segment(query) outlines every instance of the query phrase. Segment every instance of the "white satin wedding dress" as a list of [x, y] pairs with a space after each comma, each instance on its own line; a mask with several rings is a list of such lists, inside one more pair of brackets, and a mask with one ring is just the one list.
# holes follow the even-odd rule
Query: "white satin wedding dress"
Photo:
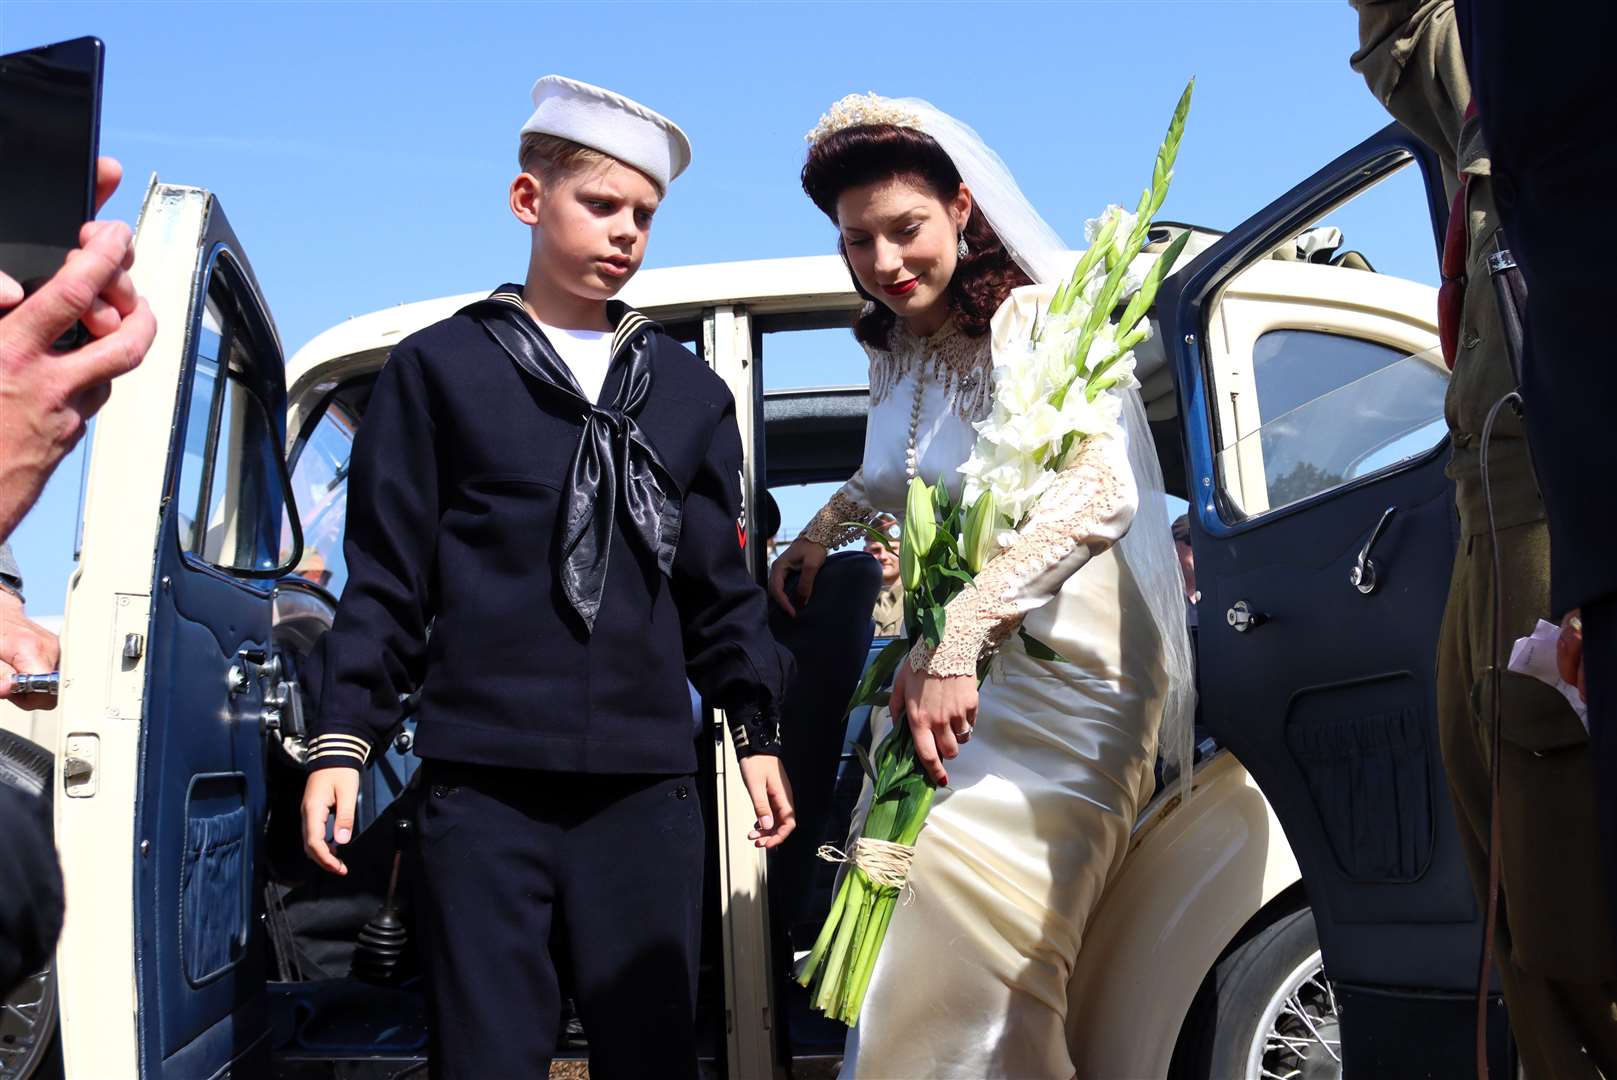
[[[942, 675], [973, 674], [981, 652], [998, 647], [972, 737], [946, 766], [950, 785], [939, 791], [912, 865], [913, 900], [895, 912], [857, 1025], [848, 1038], [842, 1076], [864, 1078], [1046, 1078], [1066, 1080], [1075, 1074], [1068, 1041], [1069, 983], [1090, 914], [1121, 864], [1139, 807], [1149, 795], [1165, 682], [1157, 631], [1133, 578], [1111, 547], [1128, 528], [1135, 509], [1135, 489], [1120, 429], [1088, 439], [1056, 483], [1039, 500], [1017, 536], [948, 607], [944, 639], [934, 653], [911, 656], [914, 666]], [[854, 537], [839, 524], [885, 511], [901, 516], [910, 474], [960, 490], [958, 471], [976, 439], [970, 422], [986, 415], [992, 399], [991, 342], [1021, 340], [1045, 288], [1019, 289], [997, 314], [990, 336], [971, 339], [949, 325], [926, 340], [895, 326], [888, 351], [870, 351], [872, 397], [863, 467], [816, 516], [803, 534], [834, 548]], [[1020, 626], [1069, 662], [1045, 662], [1029, 656], [1015, 631]], [[870, 796], [868, 780], [854, 821], [861, 821]]]

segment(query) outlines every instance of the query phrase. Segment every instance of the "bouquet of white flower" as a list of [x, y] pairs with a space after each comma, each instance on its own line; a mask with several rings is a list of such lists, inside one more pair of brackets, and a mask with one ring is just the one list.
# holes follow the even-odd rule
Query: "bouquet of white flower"
[[[962, 503], [953, 501], [946, 484], [911, 480], [900, 542], [900, 560], [906, 607], [906, 637], [889, 643], [868, 669], [848, 708], [889, 702], [884, 686], [902, 659], [921, 641], [935, 648], [943, 638], [946, 605], [1001, 547], [1009, 546], [1030, 509], [1085, 438], [1114, 428], [1122, 411], [1118, 391], [1136, 387], [1134, 349], [1151, 335], [1148, 313], [1158, 288], [1189, 240], [1188, 232], [1177, 237], [1140, 278], [1130, 268], [1146, 241], [1152, 217], [1166, 198], [1195, 80], [1182, 93], [1156, 159], [1152, 182], [1132, 214], [1115, 204], [1085, 226], [1089, 247], [1021, 346], [995, 358], [993, 411], [975, 425], [978, 435], [972, 454], [960, 469], [965, 482]], [[853, 864], [843, 877], [820, 935], [796, 972], [800, 984], [813, 987], [813, 1006], [851, 1026], [856, 1023], [868, 983], [935, 793], [931, 780], [919, 766], [908, 724], [895, 712], [893, 729], [872, 753], [858, 752], [872, 785], [872, 800], [861, 832], [845, 853], [826, 846], [820, 856]], [[1062, 658], [1024, 632], [1021, 641], [1030, 654], [1050, 661]], [[979, 660], [978, 681], [986, 677], [989, 657]]]

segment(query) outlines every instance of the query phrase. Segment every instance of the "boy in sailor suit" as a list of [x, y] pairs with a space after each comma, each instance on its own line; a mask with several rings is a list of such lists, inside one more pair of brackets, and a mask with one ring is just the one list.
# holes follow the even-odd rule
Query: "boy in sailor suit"
[[792, 662], [767, 631], [765, 599], [745, 563], [740, 444], [732, 397], [719, 377], [650, 320], [612, 299], [641, 265], [652, 222], [668, 185], [690, 162], [689, 141], [670, 120], [620, 95], [556, 75], [536, 82], [509, 205], [533, 236], [526, 278], [399, 343], [379, 376], [353, 449], [346, 545], [350, 576], [327, 646], [321, 714], [315, 722], [303, 810], [307, 853], [332, 873], [347, 870], [324, 836], [332, 813], [336, 848], [350, 841], [359, 770], [399, 717], [399, 695], [420, 688], [416, 750], [423, 760], [414, 883], [428, 987], [433, 1078], [546, 1077], [561, 1003], [552, 948], [565, 951], [596, 1077], [695, 1076], [694, 1014], [704, 842], [686, 676], [726, 717], [758, 819], [750, 835], [758, 847], [776, 847], [793, 828], [790, 790], [779, 762], [778, 713]]

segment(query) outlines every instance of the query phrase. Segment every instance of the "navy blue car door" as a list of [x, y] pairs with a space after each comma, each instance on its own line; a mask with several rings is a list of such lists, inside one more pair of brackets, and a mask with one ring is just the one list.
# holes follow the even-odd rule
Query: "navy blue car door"
[[196, 1078], [224, 1075], [265, 1050], [268, 1034], [261, 847], [265, 816], [265, 728], [274, 717], [265, 693], [274, 684], [271, 633], [273, 585], [300, 547], [295, 523], [284, 514], [288, 489], [282, 454], [286, 403], [280, 348], [251, 271], [217, 201], [209, 197], [198, 253], [156, 560], [137, 821], [137, 976], [142, 1077]]
[[[1447, 208], [1436, 160], [1413, 136], [1394, 124], [1353, 149], [1244, 223], [1169, 280], [1157, 307], [1180, 386], [1200, 629], [1198, 649], [1204, 723], [1249, 770], [1277, 812], [1300, 866], [1340, 1013], [1340, 1054], [1348, 1076], [1450, 1075], [1470, 1062], [1481, 918], [1460, 850], [1440, 753], [1435, 704], [1437, 644], [1458, 533], [1443, 414], [1447, 374], [1437, 349], [1435, 280]], [[1502, 1052], [1504, 1024], [1495, 1017], [1494, 1053]]]

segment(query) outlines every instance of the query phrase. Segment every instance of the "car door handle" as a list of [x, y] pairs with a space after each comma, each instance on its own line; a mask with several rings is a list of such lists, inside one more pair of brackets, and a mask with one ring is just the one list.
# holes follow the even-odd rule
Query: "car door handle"
[[1247, 633], [1268, 621], [1270, 617], [1265, 613], [1253, 611], [1247, 601], [1239, 600], [1227, 611], [1226, 618], [1227, 623], [1238, 633]]
[[1379, 576], [1381, 568], [1371, 556], [1372, 549], [1383, 533], [1390, 519], [1396, 511], [1397, 506], [1389, 506], [1382, 515], [1360, 552], [1355, 565], [1350, 571], [1350, 583], [1363, 595], [1371, 595], [1377, 588], [1380, 582]]

